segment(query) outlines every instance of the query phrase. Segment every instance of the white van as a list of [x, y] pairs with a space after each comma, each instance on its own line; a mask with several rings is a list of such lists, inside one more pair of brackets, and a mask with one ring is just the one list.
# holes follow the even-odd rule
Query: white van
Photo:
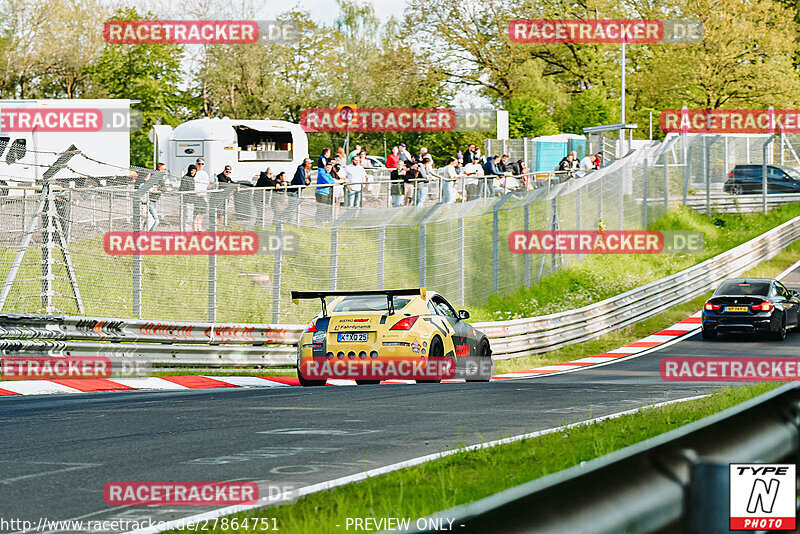
[[226, 164], [232, 167], [231, 180], [255, 183], [260, 172], [270, 167], [275, 175], [284, 170], [290, 182], [296, 169], [308, 155], [308, 142], [306, 134], [300, 125], [278, 120], [234, 120], [227, 118], [204, 118], [186, 122], [174, 128], [168, 125], [155, 125], [150, 132], [150, 139], [154, 144], [154, 161], [165, 163], [170, 174], [174, 176], [183, 176], [190, 164], [194, 164], [197, 158], [203, 157], [206, 163], [205, 169], [212, 178], [223, 171]]
[[[130, 161], [130, 99], [42, 99], [38, 100], [0, 100], [0, 186], [29, 185], [40, 182], [43, 174], [56, 160], [59, 154], [67, 150], [73, 143], [84, 156], [75, 156], [54, 176], [57, 181], [78, 182], [78, 186], [93, 186], [104, 185], [105, 178], [128, 172]], [[0, 188], [0, 195], [7, 194], [8, 190]]]

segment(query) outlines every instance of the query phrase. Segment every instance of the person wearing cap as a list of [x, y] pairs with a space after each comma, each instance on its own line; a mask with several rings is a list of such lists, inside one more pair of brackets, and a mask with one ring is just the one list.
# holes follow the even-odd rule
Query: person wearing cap
[[411, 154], [407, 151], [405, 143], [399, 143], [399, 149], [398, 156], [399, 154], [399, 159], [403, 161], [408, 168], [413, 163], [412, 160]]

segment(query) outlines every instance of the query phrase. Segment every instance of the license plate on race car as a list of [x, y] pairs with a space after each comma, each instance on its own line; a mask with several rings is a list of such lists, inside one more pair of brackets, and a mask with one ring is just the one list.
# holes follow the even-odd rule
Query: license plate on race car
[[368, 338], [368, 334], [365, 332], [360, 332], [354, 333], [349, 332], [345, 333], [339, 333], [337, 339], [338, 342], [367, 342]]
[[748, 307], [744, 306], [729, 306], [727, 307], [726, 308], [726, 312], [746, 312], [748, 311]]

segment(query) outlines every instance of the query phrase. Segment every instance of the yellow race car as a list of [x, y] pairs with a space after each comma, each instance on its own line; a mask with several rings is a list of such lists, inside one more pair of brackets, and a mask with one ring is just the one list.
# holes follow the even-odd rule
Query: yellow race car
[[[359, 384], [378, 383], [382, 380], [414, 380], [418, 382], [439, 382], [443, 379], [463, 378], [469, 381], [490, 381], [493, 368], [490, 343], [486, 335], [466, 322], [470, 314], [465, 310], [456, 311], [440, 294], [421, 288], [371, 291], [293, 291], [291, 295], [295, 304], [301, 299], [321, 299], [322, 311], [306, 328], [299, 341], [297, 351], [298, 378], [302, 386], [324, 385], [328, 379], [353, 379]], [[328, 297], [335, 297], [331, 303], [326, 302]]]

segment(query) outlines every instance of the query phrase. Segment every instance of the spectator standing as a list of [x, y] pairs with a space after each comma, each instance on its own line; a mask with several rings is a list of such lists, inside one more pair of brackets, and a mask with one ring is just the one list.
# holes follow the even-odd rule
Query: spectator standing
[[420, 181], [417, 182], [416, 202], [414, 203], [418, 206], [422, 206], [428, 200], [429, 187], [429, 183], [433, 173], [433, 164], [430, 156], [426, 156], [419, 166], [419, 177]]
[[310, 173], [312, 162], [310, 158], [305, 158], [303, 163], [297, 167], [296, 171], [291, 182], [291, 186], [295, 186], [288, 193], [290, 197], [299, 197], [303, 186], [308, 186], [311, 182]]
[[402, 204], [404, 191], [403, 188], [403, 183], [405, 179], [406, 168], [405, 164], [401, 159], [397, 163], [397, 167], [390, 173], [390, 191], [392, 203], [392, 207], [397, 207]]
[[465, 159], [463, 153], [461, 149], [458, 149], [456, 156], [457, 160], [463, 165], [465, 164]]
[[317, 164], [318, 170], [324, 168], [327, 163], [331, 160], [331, 150], [328, 148], [324, 148], [321, 154], [318, 159]]
[[349, 153], [348, 157], [348, 161], [351, 165], [354, 157], [360, 153], [362, 149], [361, 145], [357, 144], [356, 144], [355, 148]]
[[408, 206], [413, 204], [415, 187], [417, 183], [417, 179], [419, 178], [419, 164], [414, 163], [406, 172], [403, 178], [403, 190], [404, 192], [403, 205]]
[[181, 179], [179, 190], [183, 204], [183, 210], [181, 220], [181, 231], [191, 231], [194, 214], [194, 202], [195, 180], [197, 168], [194, 164], [190, 164], [187, 168], [186, 174]]
[[357, 154], [353, 156], [352, 163], [345, 168], [349, 190], [348, 194], [347, 203], [348, 207], [355, 207], [360, 205], [363, 186], [369, 181], [365, 169], [360, 164], [360, 156]]
[[472, 200], [478, 197], [478, 187], [479, 181], [484, 175], [483, 168], [477, 160], [473, 160], [464, 166], [463, 172], [466, 177], [464, 180], [466, 199], [468, 201]]
[[148, 210], [153, 220], [152, 223], [148, 229], [151, 233], [159, 225], [160, 221], [157, 212], [157, 204], [160, 199], [161, 195], [160, 189], [164, 182], [164, 177], [166, 174], [166, 164], [159, 162], [156, 166], [156, 174], [159, 178], [155, 185], [149, 190], [149, 197]]
[[216, 176], [218, 184], [228, 183], [232, 183], [231, 172], [232, 174], [232, 169], [230, 165], [226, 165], [221, 173]]
[[[265, 171], [261, 171], [255, 185], [257, 189], [255, 192], [256, 220], [256, 226], [265, 226], [265, 204], [269, 203], [273, 211], [277, 211], [277, 199], [273, 190], [276, 186], [277, 182], [274, 176], [271, 168], [267, 168]], [[271, 201], [267, 200], [268, 196]]]
[[343, 147], [338, 147], [337, 150], [335, 158], [341, 158], [342, 163], [343, 165], [346, 159], [346, 154]]
[[499, 178], [503, 173], [501, 173], [497, 166], [500, 160], [500, 155], [494, 155], [493, 157], [489, 157], [483, 166], [484, 174], [484, 178], [479, 181], [479, 185], [478, 196], [494, 196], [494, 181], [495, 177]]
[[328, 161], [323, 168], [318, 171], [316, 183], [323, 186], [316, 188], [315, 195], [317, 202], [324, 204], [332, 205], [333, 201], [333, 192], [332, 187], [325, 187], [325, 185], [331, 186], [335, 184], [334, 178], [331, 174], [333, 166], [332, 162]]
[[407, 151], [405, 143], [399, 143], [399, 149], [398, 154], [400, 159], [405, 163], [407, 167], [412, 163], [412, 158], [411, 154]]
[[391, 153], [387, 156], [386, 163], [386, 167], [390, 169], [396, 169], [398, 161], [400, 161], [399, 150], [397, 146], [391, 148]]
[[194, 224], [193, 229], [197, 232], [203, 231], [203, 218], [208, 209], [208, 190], [213, 187], [208, 173], [204, 170], [205, 162], [203, 158], [197, 158], [196, 163], [198, 169], [195, 178], [195, 189]]
[[464, 154], [463, 160], [465, 165], [471, 163], [476, 159], [480, 159], [476, 149], [476, 145], [470, 144], [467, 150]]
[[445, 204], [451, 204], [455, 202], [455, 192], [454, 185], [459, 176], [456, 166], [458, 160], [454, 157], [450, 157], [446, 165], [441, 171], [442, 187], [442, 202]]
[[333, 191], [334, 196], [333, 201], [335, 205], [343, 205], [346, 203], [345, 190], [345, 185], [347, 181], [345, 172], [341, 164], [339, 163], [337, 158], [333, 164], [330, 174], [333, 178], [336, 185], [334, 186]]

